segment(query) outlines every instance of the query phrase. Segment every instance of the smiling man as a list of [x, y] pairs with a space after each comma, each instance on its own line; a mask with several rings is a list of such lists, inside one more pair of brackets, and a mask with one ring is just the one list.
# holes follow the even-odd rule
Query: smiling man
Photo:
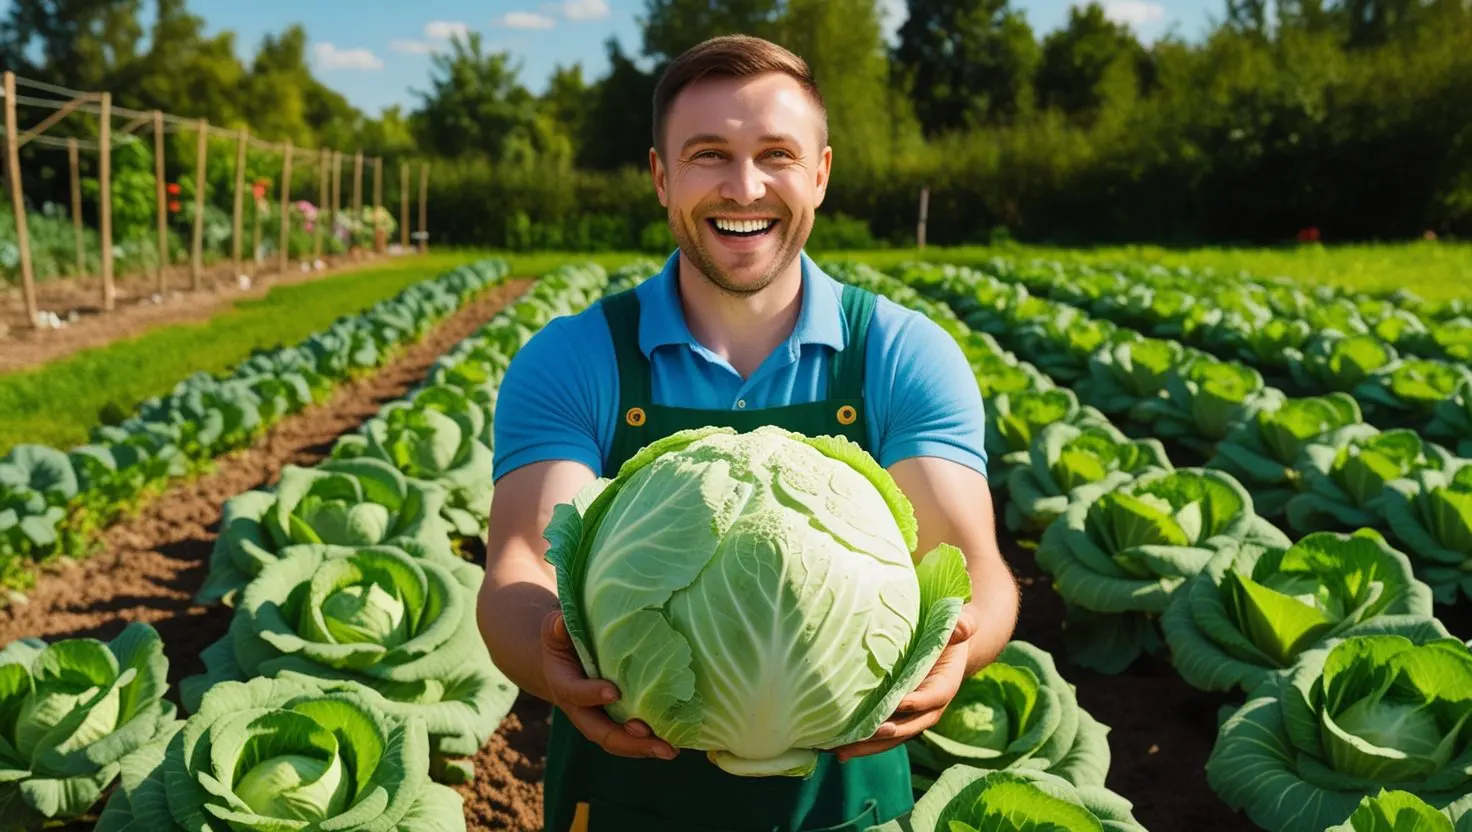
[[[655, 92], [651, 177], [679, 246], [661, 272], [634, 289], [602, 299], [581, 314], [556, 318], [514, 356], [499, 392], [494, 421], [496, 483], [479, 611], [480, 629], [496, 663], [524, 691], [554, 704], [545, 782], [545, 827], [549, 832], [631, 830], [860, 830], [896, 817], [913, 805], [905, 742], [936, 722], [965, 677], [993, 660], [1011, 637], [1017, 611], [1017, 587], [998, 550], [986, 471], [983, 406], [976, 381], [957, 343], [934, 322], [893, 302], [835, 281], [802, 252], [828, 184], [832, 161], [822, 98], [803, 60], [768, 41], [735, 35], [700, 43], [668, 66]], [[621, 694], [610, 682], [586, 679], [562, 621], [543, 531], [556, 504], [567, 502], [597, 476], [612, 476], [641, 446], [682, 429], [719, 424], [746, 431], [768, 423], [811, 435], [842, 435], [859, 444], [888, 470], [915, 507], [920, 553], [946, 541], [965, 552], [974, 593], [934, 670], [869, 740], [822, 755], [810, 778], [730, 776], [697, 752], [675, 750], [637, 720], [618, 725], [603, 708]]]

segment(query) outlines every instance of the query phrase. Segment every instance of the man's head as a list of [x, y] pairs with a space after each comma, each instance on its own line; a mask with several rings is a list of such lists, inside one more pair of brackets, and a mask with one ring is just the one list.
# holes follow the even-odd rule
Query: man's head
[[728, 292], [745, 295], [762, 289], [793, 264], [811, 232], [814, 214], [825, 193], [831, 162], [823, 100], [804, 61], [776, 44], [748, 36], [726, 36], [705, 41], [679, 56], [662, 74], [654, 94], [654, 143], [649, 156], [655, 187], [668, 212], [671, 229], [682, 251], [708, 280]]

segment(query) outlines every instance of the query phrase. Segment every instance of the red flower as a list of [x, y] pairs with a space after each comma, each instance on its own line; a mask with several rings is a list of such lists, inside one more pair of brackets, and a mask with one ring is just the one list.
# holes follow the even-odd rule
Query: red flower
[[179, 195], [181, 191], [180, 185], [176, 183], [169, 183], [166, 188], [167, 193], [171, 195]]
[[181, 209], [181, 203], [178, 201], [170, 201], [168, 205], [170, 212], [179, 212]]
[[1315, 227], [1308, 227], [1299, 231], [1297, 237], [1298, 242], [1303, 243], [1318, 242], [1320, 239], [1320, 231]]
[[257, 181], [253, 188], [253, 193], [256, 200], [260, 200], [264, 198], [266, 193], [266, 184]]

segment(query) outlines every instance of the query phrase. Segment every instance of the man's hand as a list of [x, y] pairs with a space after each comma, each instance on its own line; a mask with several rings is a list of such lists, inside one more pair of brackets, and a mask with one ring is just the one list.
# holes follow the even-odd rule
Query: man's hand
[[893, 715], [879, 727], [870, 739], [833, 749], [840, 763], [859, 757], [887, 751], [918, 735], [936, 724], [966, 678], [971, 638], [978, 627], [970, 608], [963, 608], [946, 646], [930, 671], [917, 688], [900, 701]]
[[635, 719], [621, 725], [607, 715], [604, 706], [616, 701], [620, 695], [618, 689], [610, 681], [589, 679], [585, 674], [560, 612], [552, 612], [543, 619], [541, 634], [543, 674], [552, 703], [562, 710], [569, 720], [584, 736], [610, 754], [625, 757], [651, 757], [669, 760], [676, 756], [678, 750], [654, 736], [645, 722]]

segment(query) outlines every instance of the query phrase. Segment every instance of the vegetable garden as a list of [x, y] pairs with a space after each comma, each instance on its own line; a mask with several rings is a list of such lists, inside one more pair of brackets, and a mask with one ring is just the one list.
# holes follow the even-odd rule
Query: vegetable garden
[[[967, 682], [940, 724], [910, 745], [916, 812], [881, 829], [1273, 830], [1472, 829], [1472, 616], [1472, 314], [1461, 300], [1432, 305], [1404, 292], [1383, 297], [1187, 271], [999, 258], [974, 267], [912, 262], [884, 272], [856, 262], [824, 262], [832, 274], [923, 312], [962, 344], [987, 403], [990, 476], [1004, 551], [1023, 585], [1022, 620], [1001, 659]], [[492, 259], [442, 274], [292, 347], [255, 355], [226, 376], [193, 376], [77, 449], [19, 446], [0, 461], [0, 560], [6, 585], [22, 590], [0, 619], [0, 829], [37, 829], [49, 821], [102, 830], [319, 828], [396, 830], [537, 829], [548, 708], [520, 694], [491, 662], [476, 630], [475, 593], [482, 577], [496, 389], [512, 355], [542, 326], [654, 273], [658, 263], [636, 260], [614, 271], [574, 262], [526, 282]], [[937, 595], [940, 566], [922, 572], [920, 599]]]

